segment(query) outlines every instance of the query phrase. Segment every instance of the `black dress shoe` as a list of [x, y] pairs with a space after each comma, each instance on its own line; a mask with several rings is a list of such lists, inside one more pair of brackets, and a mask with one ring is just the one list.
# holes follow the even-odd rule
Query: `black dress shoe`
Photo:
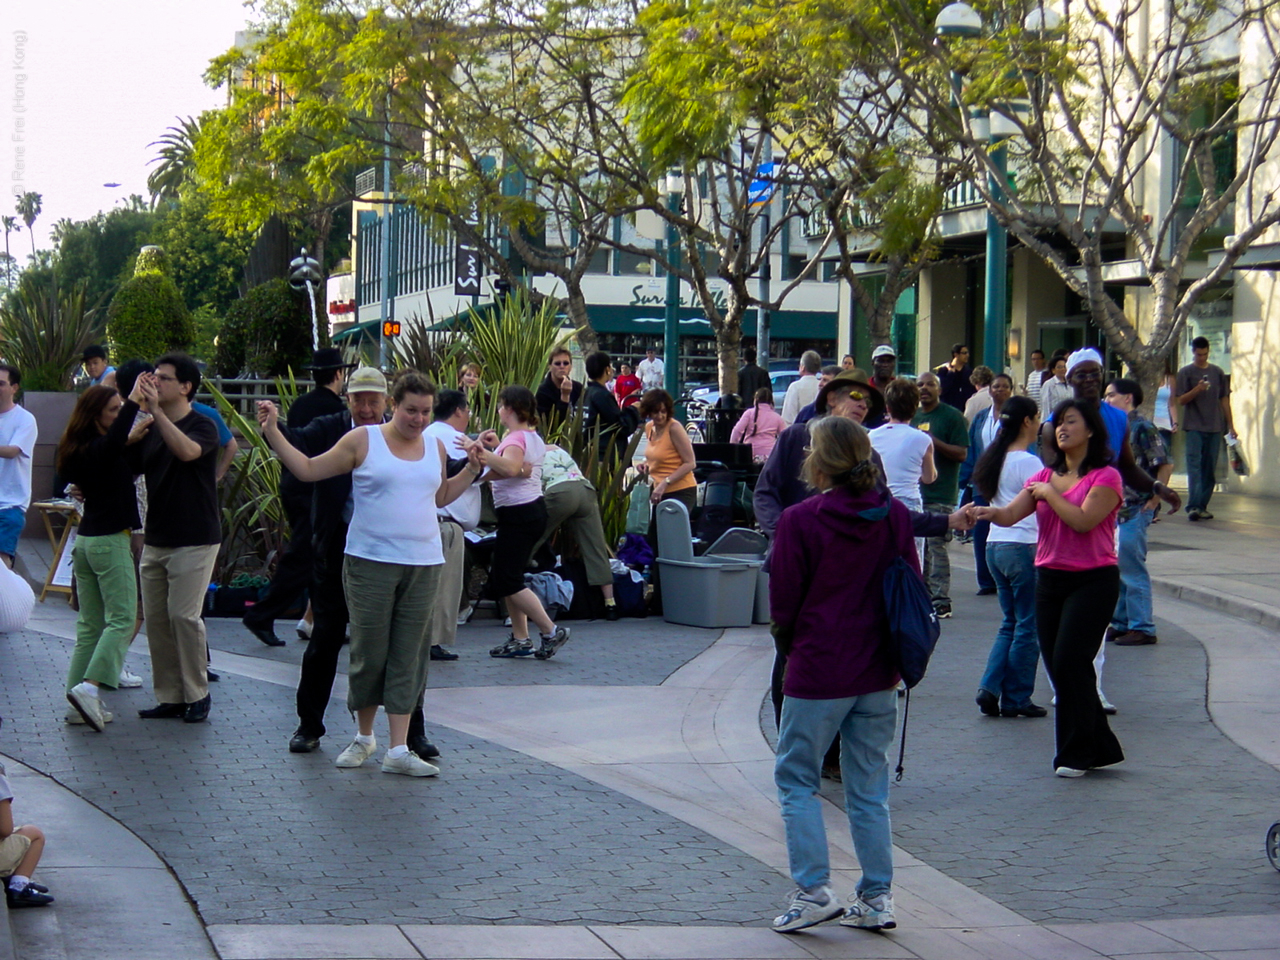
[[216, 673], [211, 670], [207, 670], [206, 673], [207, 678], [207, 682], [220, 682], [220, 674]]
[[258, 626], [251, 624], [246, 621], [241, 621], [246, 629], [267, 646], [271, 647], [286, 646], [285, 642], [277, 637], [271, 626]]
[[156, 707], [139, 710], [138, 714], [141, 719], [176, 719], [186, 717], [187, 705], [183, 703], [159, 703]]
[[999, 698], [994, 694], [984, 689], [978, 691], [976, 698], [976, 702], [984, 716], [993, 717], [1000, 715], [1002, 712], [999, 707]]
[[1010, 708], [1001, 708], [1000, 713], [1001, 717], [1011, 718], [1018, 717], [1039, 718], [1047, 716], [1048, 712], [1046, 708], [1040, 706], [1029, 702], [1022, 707]]
[[185, 713], [183, 718], [186, 723], [200, 723], [205, 721], [209, 714], [211, 706], [211, 695], [208, 695], [200, 700], [186, 705]]
[[983, 587], [977, 591], [977, 596], [988, 596], [997, 594], [997, 587]]
[[608, 621], [617, 621], [619, 618], [619, 612], [617, 604], [605, 604], [605, 619]]
[[448, 650], [441, 645], [435, 644], [430, 647], [429, 658], [432, 661], [455, 661], [459, 659], [459, 654]]
[[46, 892], [41, 892], [35, 889], [33, 884], [29, 883], [18, 892], [6, 886], [6, 902], [10, 909], [30, 907], [41, 907], [46, 906], [54, 902], [54, 898]]
[[308, 753], [312, 752], [318, 748], [320, 741], [319, 736], [312, 736], [301, 731], [294, 734], [289, 743], [289, 751], [293, 753]]
[[428, 760], [438, 757], [440, 753], [439, 749], [432, 743], [423, 736], [410, 736], [407, 741], [408, 748], [421, 759]]

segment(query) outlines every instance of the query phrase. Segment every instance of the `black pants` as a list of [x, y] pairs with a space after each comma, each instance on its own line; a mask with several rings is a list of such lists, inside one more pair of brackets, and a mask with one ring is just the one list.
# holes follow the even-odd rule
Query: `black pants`
[[298, 732], [314, 738], [325, 734], [324, 715], [331, 696], [341, 649], [344, 643], [349, 617], [342, 579], [347, 526], [343, 525], [313, 551], [312, 584], [311, 591], [314, 622], [312, 633], [302, 659], [301, 672], [296, 699], [299, 721]]
[[282, 502], [291, 530], [290, 540], [277, 565], [277, 569], [266, 596], [247, 611], [243, 620], [256, 627], [270, 628], [276, 619], [295, 604], [313, 577], [313, 564], [312, 527], [310, 518], [311, 498], [309, 487], [305, 496], [283, 496]]
[[[775, 725], [779, 728], [784, 697], [783, 686], [788, 656], [775, 649], [775, 658], [771, 678], [771, 699], [774, 707], [775, 719]], [[840, 765], [840, 755], [841, 749], [839, 733], [836, 734], [823, 759], [823, 766], [838, 769]]]
[[1119, 568], [1113, 565], [1082, 571], [1068, 571], [1037, 567], [1036, 609], [1038, 634], [1042, 657], [1057, 696], [1055, 720], [1057, 753], [1053, 765], [1087, 769], [1117, 763], [1125, 758], [1121, 747], [1109, 725], [1097, 693], [1093, 663], [1118, 600], [1120, 583]]

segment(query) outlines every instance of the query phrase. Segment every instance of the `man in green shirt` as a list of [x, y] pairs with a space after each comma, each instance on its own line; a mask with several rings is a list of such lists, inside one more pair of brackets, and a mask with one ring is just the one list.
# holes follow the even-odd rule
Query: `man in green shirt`
[[[912, 422], [915, 427], [931, 435], [938, 478], [933, 483], [920, 485], [925, 512], [947, 514], [954, 512], [957, 505], [960, 467], [966, 457], [969, 443], [968, 426], [963, 414], [955, 408], [940, 401], [941, 385], [936, 373], [924, 372], [917, 379], [920, 396], [920, 407]], [[949, 530], [945, 536], [926, 538], [924, 575], [938, 619], [950, 618], [952, 612], [950, 591], [950, 568], [947, 545], [952, 536]]]

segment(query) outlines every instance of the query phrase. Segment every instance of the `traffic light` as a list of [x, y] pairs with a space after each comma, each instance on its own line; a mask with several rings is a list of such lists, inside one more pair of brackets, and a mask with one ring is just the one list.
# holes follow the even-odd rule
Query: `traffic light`
[[382, 325], [382, 335], [385, 337], [398, 337], [401, 332], [401, 323], [397, 320], [385, 320]]

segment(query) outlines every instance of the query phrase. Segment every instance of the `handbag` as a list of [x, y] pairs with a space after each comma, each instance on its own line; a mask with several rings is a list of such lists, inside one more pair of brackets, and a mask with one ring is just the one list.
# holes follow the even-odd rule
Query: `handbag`
[[651, 486], [649, 481], [645, 479], [635, 484], [630, 495], [625, 532], [644, 535], [648, 532], [651, 515]]

